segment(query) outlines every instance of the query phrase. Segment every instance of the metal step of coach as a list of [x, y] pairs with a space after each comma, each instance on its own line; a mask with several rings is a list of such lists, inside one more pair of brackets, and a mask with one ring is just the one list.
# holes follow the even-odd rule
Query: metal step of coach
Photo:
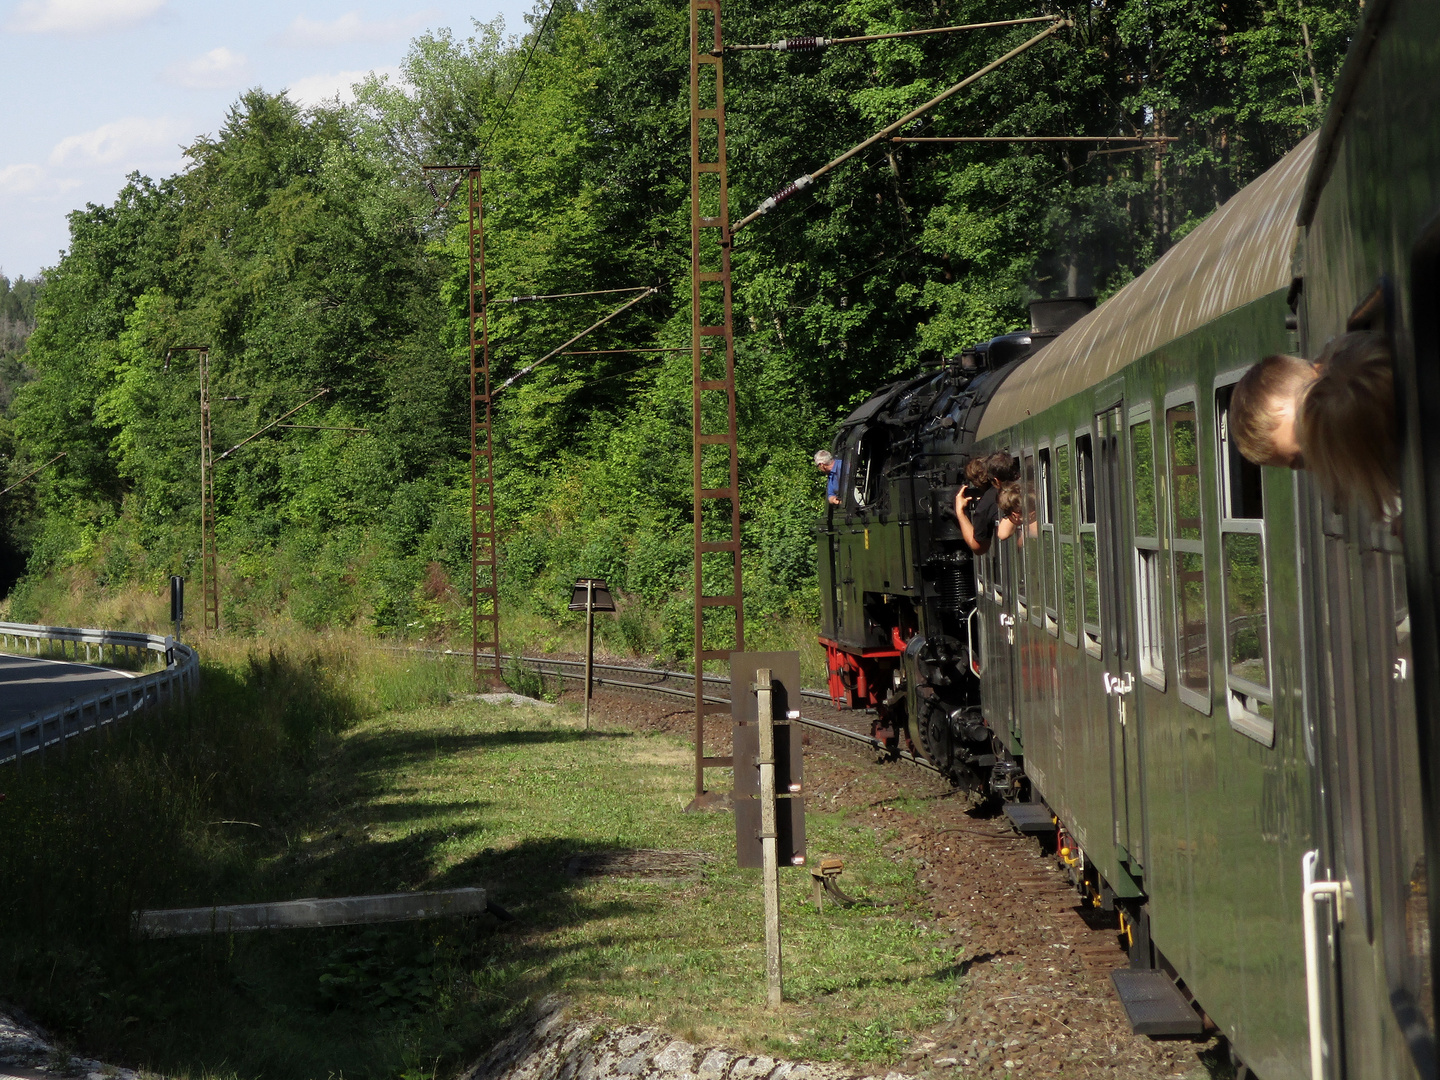
[[1031, 835], [1055, 833], [1056, 829], [1055, 819], [1049, 807], [1042, 803], [1005, 803], [1004, 813], [1016, 830], [1023, 834]]
[[1199, 1035], [1203, 1030], [1202, 1017], [1164, 970], [1127, 968], [1110, 971], [1110, 976], [1135, 1034], [1151, 1036]]

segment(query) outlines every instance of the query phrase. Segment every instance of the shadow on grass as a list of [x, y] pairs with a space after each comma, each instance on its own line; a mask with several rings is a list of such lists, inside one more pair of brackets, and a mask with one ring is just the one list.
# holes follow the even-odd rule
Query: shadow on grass
[[351, 738], [347, 752], [362, 760], [380, 758], [396, 768], [412, 762], [459, 754], [467, 752], [633, 738], [630, 732], [602, 732], [563, 728], [531, 728], [518, 727], [492, 731], [461, 733], [382, 732]]
[[[507, 850], [485, 849], [451, 866], [456, 845], [474, 845], [496, 803], [415, 798], [414, 783], [395, 801], [395, 777], [435, 759], [506, 750], [521, 752], [630, 735], [520, 724], [498, 730], [465, 732], [463, 716], [447, 712], [432, 731], [398, 730], [336, 738], [364, 714], [358, 703], [310, 659], [256, 654], [240, 670], [206, 669], [203, 692], [183, 707], [137, 721], [47, 767], [6, 777], [0, 818], [0, 992], [84, 1054], [177, 1077], [217, 1076], [282, 1080], [344, 1075], [357, 1080], [427, 1076], [487, 1047], [553, 970], [581, 970], [594, 963], [593, 947], [550, 944], [582, 936], [555, 933], [598, 919], [624, 919], [645, 901], [602, 901], [564, 874], [565, 861], [604, 846], [564, 835], [535, 837]], [[379, 927], [278, 932], [168, 941], [137, 941], [127, 938], [128, 913], [138, 908], [445, 888], [481, 884], [518, 919], [503, 926], [488, 916]], [[412, 830], [383, 840], [367, 834], [370, 827]]]

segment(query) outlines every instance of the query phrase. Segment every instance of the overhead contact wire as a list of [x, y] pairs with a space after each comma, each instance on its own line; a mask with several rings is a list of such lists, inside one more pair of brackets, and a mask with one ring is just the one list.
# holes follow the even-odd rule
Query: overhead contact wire
[[659, 291], [658, 287], [648, 287], [644, 292], [566, 341], [533, 363], [522, 369], [503, 382], [491, 392], [491, 399], [518, 380], [555, 356], [560, 354], [571, 345], [649, 296]]
[[535, 295], [525, 295], [495, 300], [494, 303], [511, 303], [594, 296], [645, 291], [648, 287], [639, 286], [557, 294]]
[[556, 3], [552, 0], [526, 54], [520, 73], [512, 87], [505, 104], [476, 156], [476, 161], [483, 161], [485, 153], [498, 128], [507, 115], [511, 104], [528, 71], [528, 67], [548, 24]]
[[907, 38], [988, 28], [1006, 27], [1054, 20], [1056, 16], [1036, 16], [1016, 19], [898, 32], [835, 38], [826, 38], [818, 36], [805, 36], [768, 43], [725, 46], [722, 52], [757, 51], [796, 52], [817, 50], [836, 45], [865, 43], [883, 40]]
[[886, 139], [904, 126], [950, 98], [1003, 64], [1040, 43], [1064, 27], [1072, 24], [1070, 20], [1054, 16], [1051, 26], [949, 88], [934, 98], [906, 114], [899, 119], [813, 172], [805, 174], [762, 202], [759, 207], [732, 227], [732, 234], [771, 211], [782, 202], [815, 182], [861, 152]]

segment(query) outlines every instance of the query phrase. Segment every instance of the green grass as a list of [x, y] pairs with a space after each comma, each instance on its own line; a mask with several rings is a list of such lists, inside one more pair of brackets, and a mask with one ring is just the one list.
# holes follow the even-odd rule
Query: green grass
[[[426, 663], [319, 641], [274, 653], [232, 648], [207, 667], [205, 696], [182, 712], [136, 725], [93, 754], [5, 780], [0, 813], [0, 879], [26, 883], [0, 897], [0, 995], [18, 1003], [87, 1053], [181, 1077], [445, 1077], [489, 1045], [538, 995], [558, 991], [618, 1021], [658, 1024], [687, 1037], [791, 1055], [888, 1063], [901, 1051], [907, 1029], [934, 1024], [957, 990], [956, 956], [918, 923], [913, 872], [884, 856], [871, 826], [832, 814], [809, 815], [809, 851], [845, 858], [847, 891], [894, 905], [813, 911], [807, 872], [786, 868], [782, 883], [787, 1004], [775, 1013], [765, 1009], [760, 888], [757, 872], [734, 868], [732, 816], [681, 813], [691, 791], [690, 748], [672, 735], [606, 730], [585, 734], [573, 709], [501, 708], [446, 697], [464, 684], [467, 665]], [[133, 908], [467, 886], [485, 886], [517, 919], [501, 924], [489, 916], [420, 924], [144, 943], [125, 938], [125, 913]], [[571, 880], [562, 868], [572, 854], [629, 847], [701, 850], [714, 857], [699, 879], [665, 883], [621, 879]]]

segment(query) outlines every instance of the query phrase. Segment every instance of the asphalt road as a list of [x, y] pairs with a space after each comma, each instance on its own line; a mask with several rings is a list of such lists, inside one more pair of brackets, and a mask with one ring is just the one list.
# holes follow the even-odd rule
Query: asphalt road
[[126, 681], [133, 676], [118, 671], [86, 664], [55, 661], [0, 654], [0, 723], [21, 718], [32, 712], [97, 692], [110, 685]]

